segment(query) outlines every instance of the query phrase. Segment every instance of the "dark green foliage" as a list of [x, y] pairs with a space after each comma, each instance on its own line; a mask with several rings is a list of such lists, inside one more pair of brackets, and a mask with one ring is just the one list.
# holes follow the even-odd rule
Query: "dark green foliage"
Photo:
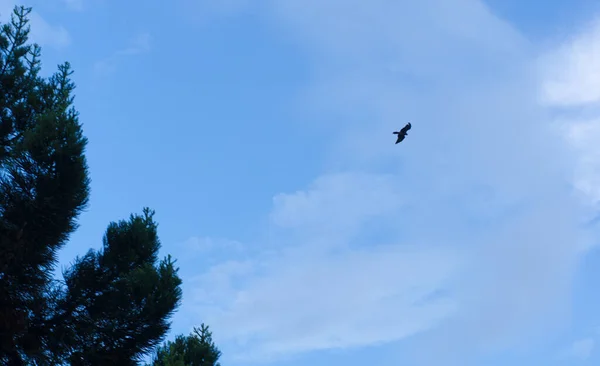
[[200, 328], [194, 328], [193, 332], [188, 336], [178, 335], [173, 343], [170, 341], [157, 348], [153, 361], [149, 366], [220, 366], [218, 360], [222, 354], [212, 341], [212, 334], [209, 330], [203, 323]]
[[181, 300], [180, 280], [170, 256], [159, 263], [157, 254], [160, 247], [156, 223], [152, 220], [153, 212], [146, 208], [142, 216], [132, 215], [130, 220], [110, 224], [105, 234], [103, 248], [100, 252], [91, 251], [77, 260], [73, 267], [64, 274], [68, 291], [62, 307], [72, 323], [74, 346], [70, 359], [72, 365], [96, 365], [114, 363], [121, 365], [135, 365], [144, 354], [148, 353], [162, 340], [170, 325], [167, 321]]
[[162, 341], [170, 326], [168, 321], [181, 299], [180, 279], [170, 257], [158, 262], [159, 243], [156, 224], [149, 209], [124, 221], [109, 224], [101, 251], [90, 251], [64, 272], [64, 282], [52, 279], [57, 254], [77, 226], [76, 219], [88, 202], [90, 181], [84, 152], [87, 143], [78, 120], [78, 114], [72, 106], [74, 85], [70, 80], [71, 71], [68, 63], [59, 66], [57, 73], [46, 79], [40, 77], [40, 47], [28, 44], [28, 18], [31, 8], [15, 7], [11, 22], [0, 27], [0, 365], [133, 365]]
[[51, 273], [56, 261], [56, 254], [76, 227], [76, 218], [88, 203], [89, 181], [84, 151], [87, 142], [82, 132], [77, 113], [71, 105], [74, 86], [70, 79], [71, 71], [68, 63], [59, 66], [58, 72], [48, 79], [40, 78], [40, 47], [27, 44], [29, 30], [27, 17], [31, 9], [16, 6], [9, 24], [2, 24], [0, 31], [0, 364], [18, 364], [23, 360], [46, 359], [49, 355], [45, 346], [52, 339], [54, 330], [49, 319], [55, 294], [50, 290], [53, 286]]

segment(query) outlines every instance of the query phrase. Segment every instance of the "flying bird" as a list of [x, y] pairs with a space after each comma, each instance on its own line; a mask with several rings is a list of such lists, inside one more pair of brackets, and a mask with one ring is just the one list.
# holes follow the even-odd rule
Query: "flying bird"
[[411, 128], [411, 123], [407, 123], [399, 132], [397, 131], [395, 131], [392, 133], [398, 135], [395, 144], [397, 144], [403, 141], [405, 138], [407, 134], [408, 130], [412, 129]]

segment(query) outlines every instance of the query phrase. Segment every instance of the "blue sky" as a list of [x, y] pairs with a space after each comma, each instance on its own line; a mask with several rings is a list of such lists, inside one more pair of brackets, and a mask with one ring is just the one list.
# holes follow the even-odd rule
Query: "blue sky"
[[[39, 0], [25, 3], [34, 7], [32, 38], [42, 45], [46, 73], [65, 60], [72, 62], [77, 90], [76, 105], [90, 141], [88, 155], [93, 183], [90, 209], [81, 216], [81, 227], [60, 255], [62, 265], [91, 248], [99, 248], [106, 225], [146, 206], [156, 209], [163, 249], [178, 259], [184, 281], [184, 301], [174, 318], [172, 336], [204, 321], [212, 327], [226, 365], [490, 365], [596, 365], [600, 360], [600, 342], [598, 229], [595, 224], [600, 192], [600, 7], [592, 1], [445, 0], [281, 0], [173, 1]], [[393, 132], [409, 120], [414, 125], [404, 143], [395, 146]], [[0, 0], [0, 12], [5, 16], [16, 0]]]

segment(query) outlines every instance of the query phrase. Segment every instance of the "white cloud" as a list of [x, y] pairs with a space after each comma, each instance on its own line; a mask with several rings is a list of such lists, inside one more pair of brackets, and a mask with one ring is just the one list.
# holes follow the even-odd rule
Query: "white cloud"
[[594, 349], [596, 344], [596, 340], [592, 338], [581, 339], [576, 341], [572, 344], [570, 349], [569, 354], [574, 357], [583, 360], [589, 359]]
[[578, 34], [567, 41], [559, 48], [547, 54], [541, 61], [545, 79], [542, 85], [542, 98], [547, 104], [565, 107], [580, 106], [600, 102], [600, 70], [597, 66], [600, 62], [600, 18], [591, 23]]
[[189, 237], [183, 244], [184, 249], [189, 253], [206, 253], [216, 251], [216, 250], [234, 252], [239, 252], [243, 250], [243, 246], [240, 242], [233, 240], [219, 238], [205, 237]]
[[262, 5], [263, 1], [259, 0], [250, 1], [248, 0], [196, 0], [179, 0], [178, 3], [182, 9], [182, 16], [193, 22], [203, 22], [209, 20], [215, 16], [224, 16], [237, 15], [245, 10], [249, 6], [253, 6]]
[[62, 0], [65, 4], [70, 10], [78, 11], [82, 11], [84, 9], [83, 0]]
[[[550, 112], [539, 103], [539, 80], [532, 72], [533, 63], [527, 41], [478, 1], [393, 1], [291, 0], [271, 4], [273, 19], [302, 45], [315, 64], [316, 83], [307, 88], [303, 109], [322, 113], [340, 132], [329, 158], [336, 170], [316, 178], [311, 186], [290, 194], [276, 194], [271, 215], [273, 234], [261, 253], [211, 269], [195, 282], [196, 297], [186, 305], [219, 331], [215, 338], [236, 348], [239, 356], [269, 358], [320, 349], [358, 347], [394, 341], [425, 331], [420, 349], [428, 365], [444, 365], [480, 352], [500, 350], [542, 339], [565, 325], [570, 307], [571, 281], [581, 252], [580, 205], [568, 188], [574, 156], [589, 158], [589, 150], [570, 152], [568, 142], [556, 133]], [[407, 120], [414, 122], [410, 136], [400, 145], [394, 145], [392, 131]]]
[[[211, 268], [210, 272], [186, 282], [195, 289], [190, 296], [186, 309], [203, 315], [205, 321], [221, 331], [217, 337], [240, 344], [239, 355], [246, 360], [254, 358], [270, 358], [310, 350], [359, 346], [392, 341], [426, 330], [456, 310], [456, 305], [451, 298], [437, 294], [457, 270], [459, 258], [453, 251], [433, 246], [421, 249], [416, 246], [381, 243], [364, 246], [354, 239], [349, 246], [348, 239], [356, 238], [356, 232], [371, 220], [386, 218], [402, 207], [401, 188], [389, 176], [360, 173], [324, 175], [314, 183], [309, 191], [277, 195], [271, 219], [275, 226], [283, 230], [285, 238], [274, 247], [240, 261], [227, 261]], [[255, 350], [249, 354], [244, 344], [251, 344]], [[409, 315], [411, 322], [401, 318]], [[394, 227], [397, 222], [387, 222]]]
[[585, 200], [596, 206], [600, 201], [600, 147], [597, 145], [600, 140], [600, 115], [595, 119], [591, 119], [583, 121], [570, 121], [567, 137], [579, 156], [578, 163], [576, 167], [574, 184], [584, 196]]
[[[457, 266], [452, 257], [440, 250], [422, 250], [391, 245], [372, 250], [344, 250], [337, 254], [315, 254], [309, 257], [305, 251], [292, 251], [274, 258], [253, 263], [252, 272], [243, 274], [252, 276], [248, 284], [234, 292], [227, 306], [207, 319], [217, 329], [221, 329], [222, 337], [248, 346], [242, 348], [241, 355], [251, 358], [270, 358], [305, 351], [370, 345], [400, 339], [428, 329], [457, 309], [453, 299], [434, 296]], [[228, 271], [232, 269], [230, 264], [218, 272], [212, 272], [205, 282], [198, 283], [199, 288], [212, 287], [216, 278], [230, 278]], [[200, 313], [206, 314], [210, 307], [202, 307]], [[240, 267], [236, 265], [232, 268], [237, 272]], [[248, 354], [250, 347], [257, 348]], [[206, 298], [215, 299], [214, 294]]]
[[595, 215], [595, 211], [600, 203], [600, 169], [600, 146], [597, 142], [600, 138], [600, 18], [596, 18], [554, 50], [546, 53], [539, 60], [542, 79], [541, 88], [541, 98], [548, 106], [561, 109], [561, 114], [556, 119], [557, 124], [564, 133], [572, 147], [576, 158], [576, 164], [573, 173], [574, 184], [585, 202], [594, 210], [590, 215]]
[[399, 182], [390, 176], [350, 172], [325, 175], [319, 177], [307, 191], [299, 191], [292, 194], [279, 194], [274, 197], [274, 205], [271, 218], [275, 224], [281, 227], [291, 229], [299, 229], [305, 234], [324, 236], [328, 238], [351, 236], [360, 229], [360, 225], [366, 220], [392, 213], [399, 208], [402, 203], [402, 193], [398, 188]]
[[54, 26], [45, 21], [38, 13], [33, 12], [30, 14], [31, 28], [31, 40], [40, 44], [41, 45], [47, 45], [59, 48], [67, 46], [71, 43], [71, 38], [67, 30], [62, 26]]
[[127, 48], [117, 51], [116, 54], [121, 55], [136, 55], [150, 51], [151, 47], [151, 37], [149, 33], [140, 33], [135, 36], [130, 42], [130, 44]]
[[127, 47], [116, 51], [110, 56], [102, 60], [98, 61], [94, 64], [94, 72], [100, 76], [104, 76], [114, 72], [118, 63], [125, 57], [135, 56], [149, 52], [151, 48], [151, 37], [149, 33], [140, 33], [131, 39]]
[[[35, 42], [43, 46], [49, 46], [57, 48], [62, 48], [67, 46], [70, 44], [71, 40], [69, 33], [63, 26], [53, 25], [49, 24], [39, 13], [32, 11], [29, 17], [31, 29], [30, 36], [30, 41]], [[15, 5], [20, 5], [20, 1], [10, 0], [0, 0], [0, 21], [3, 23], [10, 21], [10, 17]]]

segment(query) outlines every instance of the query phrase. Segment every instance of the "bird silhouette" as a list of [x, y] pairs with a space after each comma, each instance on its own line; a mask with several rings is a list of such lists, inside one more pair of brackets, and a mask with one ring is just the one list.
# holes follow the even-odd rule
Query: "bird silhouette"
[[392, 133], [398, 135], [395, 144], [397, 144], [403, 141], [405, 138], [407, 134], [408, 130], [412, 129], [411, 128], [411, 123], [407, 123], [400, 131], [395, 131]]

